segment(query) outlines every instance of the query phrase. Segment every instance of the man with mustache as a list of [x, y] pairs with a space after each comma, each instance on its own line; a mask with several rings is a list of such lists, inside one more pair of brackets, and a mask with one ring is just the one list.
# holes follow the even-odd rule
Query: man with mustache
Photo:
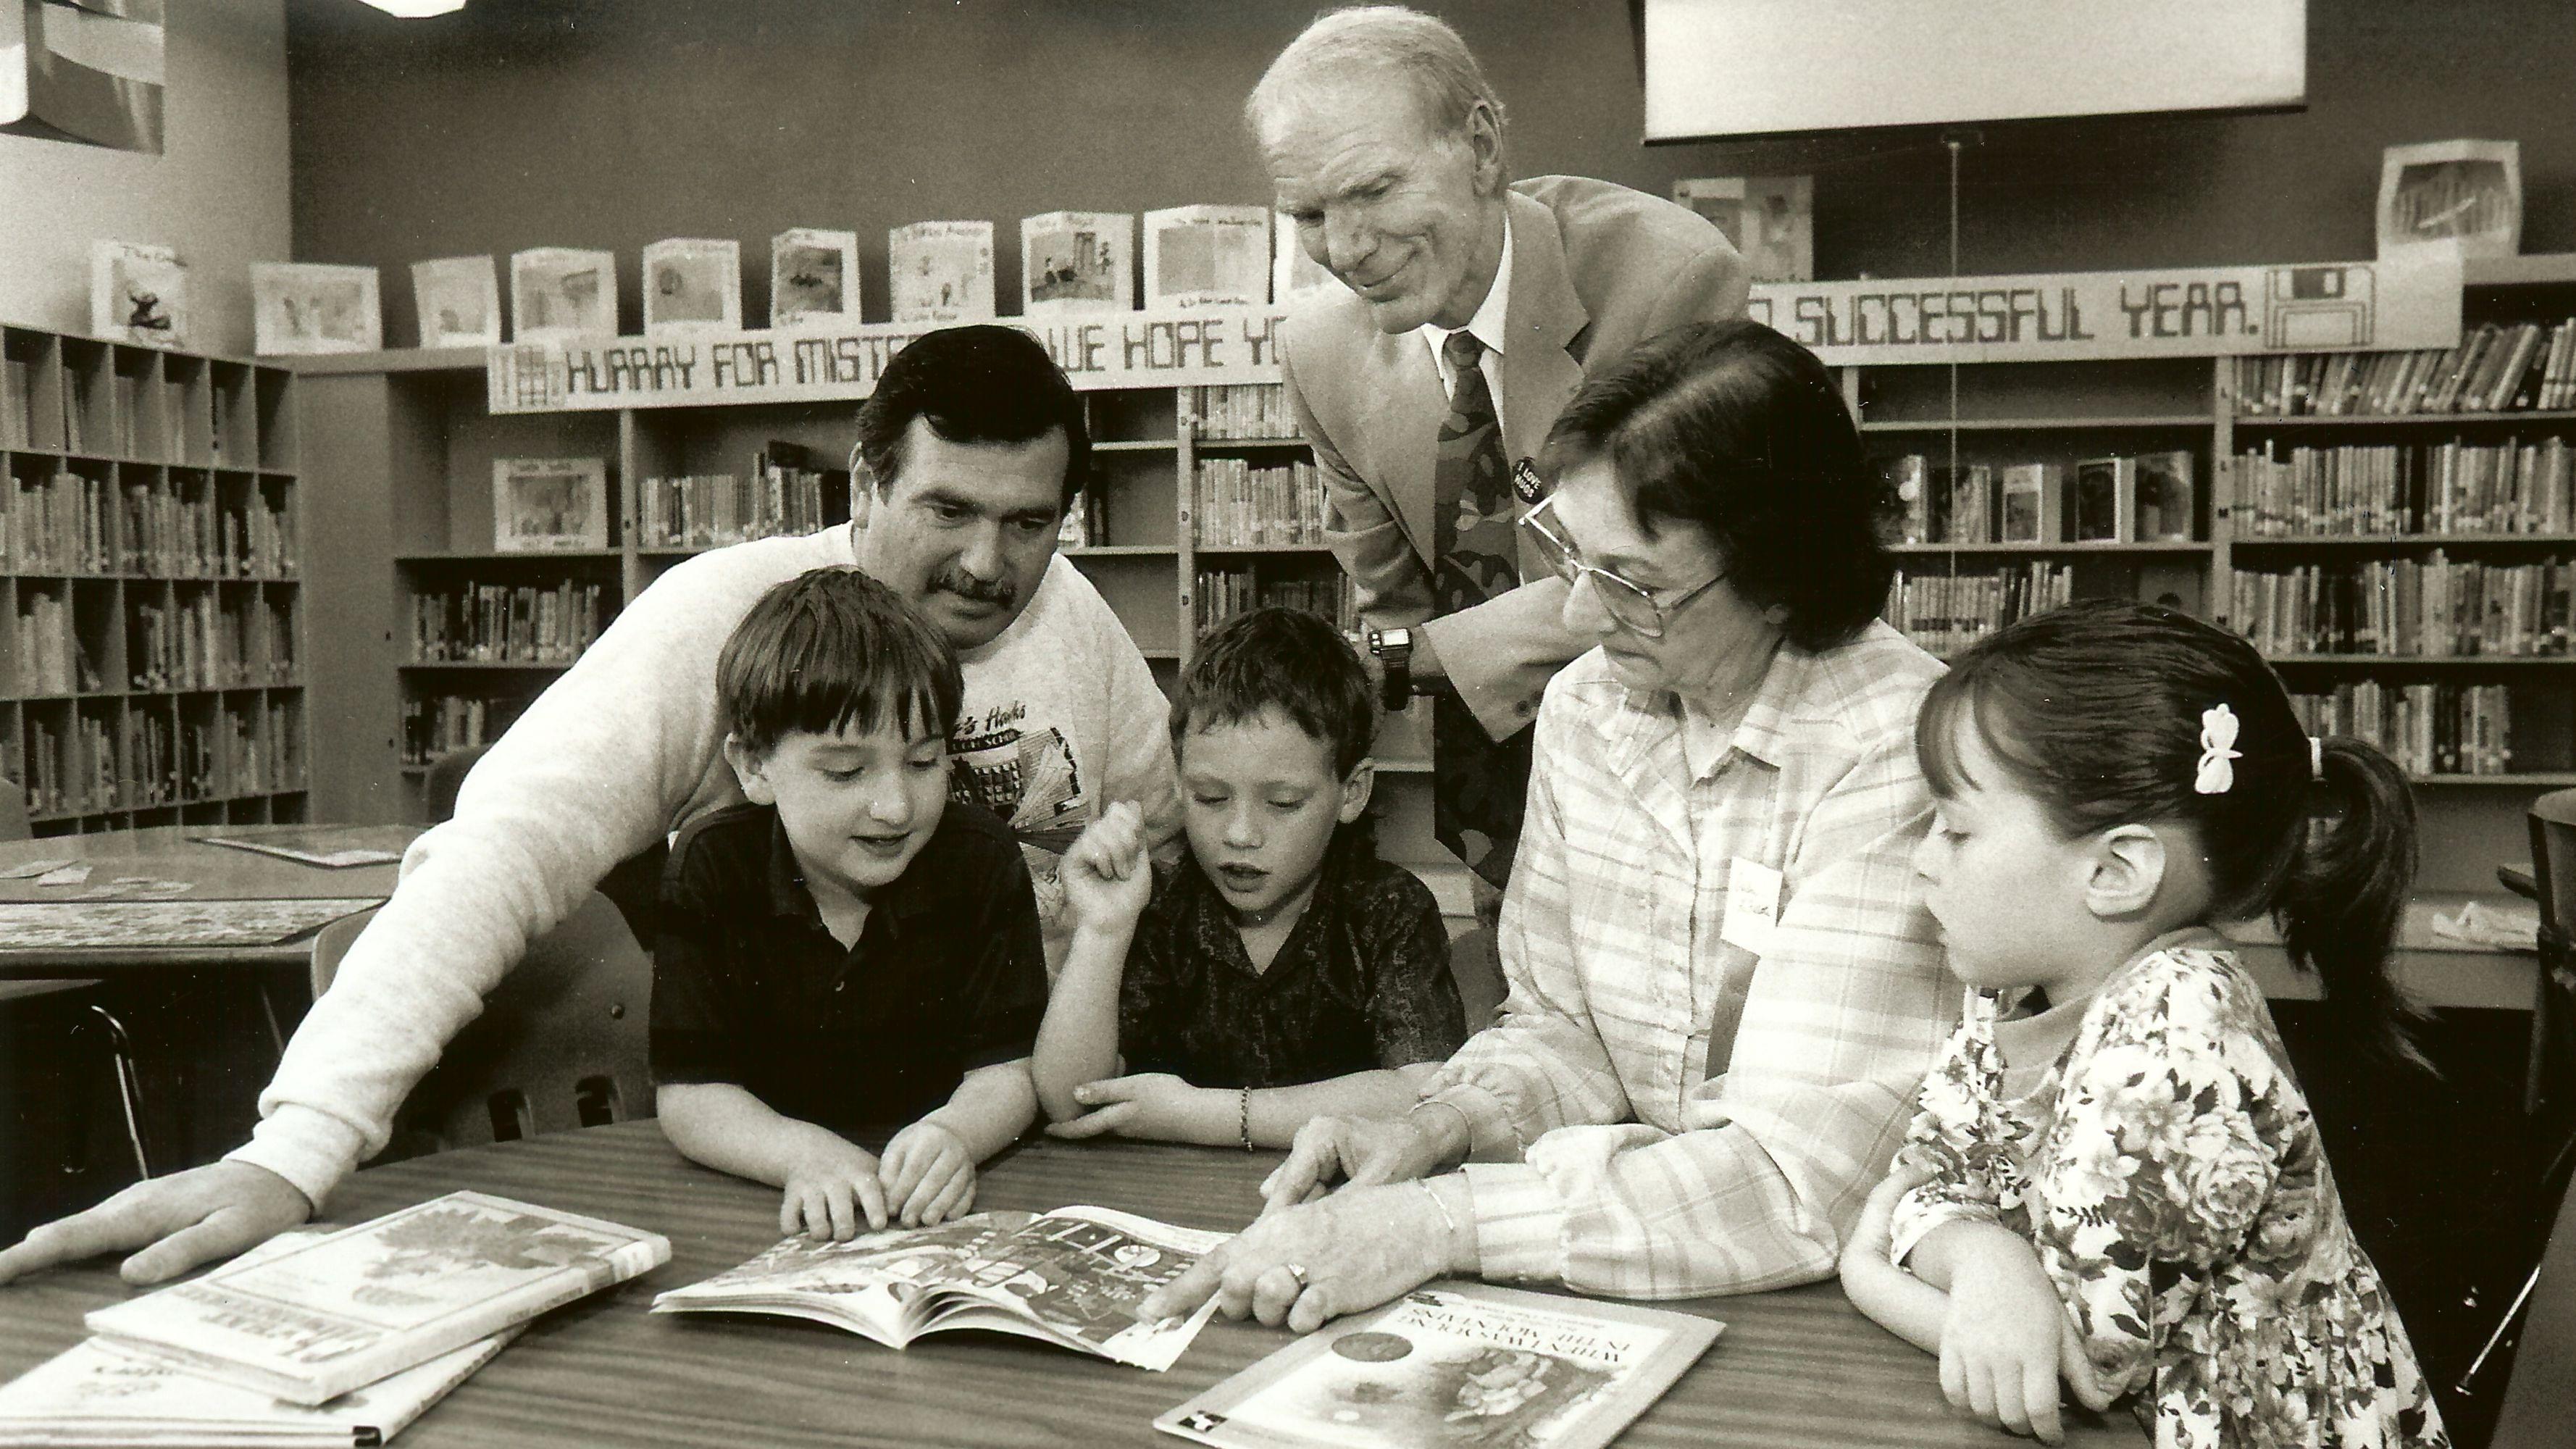
[[1515, 543], [1515, 514], [1539, 500], [1530, 458], [1591, 368], [1674, 326], [1742, 315], [1748, 287], [1742, 260], [1715, 226], [1683, 207], [1609, 182], [1557, 175], [1507, 182], [1502, 105], [1458, 34], [1440, 20], [1399, 6], [1336, 10], [1313, 23], [1275, 58], [1244, 107], [1279, 209], [1294, 222], [1301, 247], [1351, 289], [1293, 311], [1281, 331], [1287, 395], [1320, 466], [1332, 506], [1327, 537], [1354, 585], [1392, 692], [1400, 675], [1434, 699], [1435, 833], [1497, 892], [1508, 875], [1529, 770], [1531, 723], [1548, 679], [1589, 646], [1559, 623], [1566, 588]]
[[[565, 917], [616, 863], [653, 847], [686, 822], [744, 798], [725, 759], [714, 680], [717, 654], [736, 624], [770, 586], [815, 568], [856, 565], [891, 587], [945, 633], [959, 653], [965, 691], [951, 750], [951, 793], [995, 809], [1035, 846], [1067, 839], [1110, 801], [1135, 800], [1157, 845], [1178, 832], [1179, 802], [1161, 695], [1138, 649], [1092, 585], [1055, 553], [1058, 522], [1088, 475], [1089, 442], [1080, 400], [1036, 340], [1011, 328], [979, 325], [928, 333], [891, 360], [860, 415], [853, 523], [808, 535], [735, 544], [686, 561], [649, 587], [480, 760], [460, 791], [454, 817], [414, 842], [397, 889], [344, 959], [334, 984], [302, 1022], [260, 1104], [263, 1117], [250, 1142], [219, 1163], [136, 1184], [93, 1210], [39, 1228], [0, 1255], [0, 1283], [62, 1261], [140, 1247], [122, 1266], [128, 1282], [155, 1283], [301, 1223], [359, 1162], [384, 1148], [396, 1108], [533, 940]], [[1055, 900], [1053, 852], [1032, 851], [1043, 915]], [[1060, 959], [1064, 934], [1048, 919], [1048, 959]]]

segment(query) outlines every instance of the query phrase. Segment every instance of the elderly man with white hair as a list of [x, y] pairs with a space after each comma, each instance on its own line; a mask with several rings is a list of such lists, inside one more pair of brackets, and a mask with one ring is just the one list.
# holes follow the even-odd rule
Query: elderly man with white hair
[[1434, 697], [1435, 832], [1496, 891], [1507, 879], [1524, 799], [1533, 716], [1548, 679], [1590, 644], [1561, 627], [1564, 586], [1518, 551], [1512, 521], [1539, 491], [1529, 462], [1584, 377], [1642, 340], [1683, 324], [1742, 315], [1747, 289], [1742, 261], [1721, 232], [1690, 210], [1617, 184], [1563, 175], [1506, 182], [1504, 109], [1462, 39], [1440, 20], [1395, 6], [1338, 10], [1316, 21], [1273, 61], [1244, 110], [1282, 211], [1295, 222], [1301, 246], [1350, 289], [1290, 315], [1282, 339], [1288, 397], [1321, 467], [1331, 503], [1329, 539], [1349, 576], [1393, 695], [1409, 687]]

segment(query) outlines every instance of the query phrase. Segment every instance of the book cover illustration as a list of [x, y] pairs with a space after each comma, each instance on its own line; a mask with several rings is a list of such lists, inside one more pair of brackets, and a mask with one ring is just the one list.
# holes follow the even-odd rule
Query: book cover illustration
[[2009, 543], [2054, 543], [2062, 541], [2062, 468], [2049, 463], [2007, 465], [2000, 470], [1999, 541]]
[[2377, 207], [2377, 256], [2382, 262], [2426, 258], [2478, 258], [2514, 256], [2519, 252], [2523, 211], [2518, 141], [2455, 140], [2385, 147]]
[[1808, 176], [1758, 177], [1682, 178], [1674, 182], [1674, 200], [1704, 216], [1717, 226], [1744, 259], [1750, 280], [1757, 283], [1813, 280], [1813, 178]]
[[1133, 251], [1136, 219], [1133, 214], [1059, 211], [1026, 218], [1021, 222], [1023, 312], [1033, 316], [1125, 311], [1134, 308]]
[[644, 283], [644, 326], [647, 336], [741, 329], [740, 243], [730, 239], [669, 239], [649, 244], [641, 252]]
[[[218, 1443], [230, 1449], [328, 1445], [363, 1446], [386, 1442], [518, 1337], [519, 1324], [316, 1406], [305, 1406], [187, 1371], [169, 1359], [93, 1337], [0, 1386], [0, 1449], [18, 1445], [81, 1446]], [[291, 1230], [243, 1252], [235, 1265], [256, 1263], [328, 1234], [327, 1228]]]
[[2186, 449], [2141, 454], [2135, 461], [2134, 471], [2136, 540], [2141, 542], [2188, 541], [2194, 536], [2195, 522], [2194, 456]]
[[893, 322], [941, 325], [992, 320], [996, 310], [992, 223], [985, 221], [926, 221], [893, 228], [889, 232], [889, 274]]
[[421, 347], [496, 346], [503, 341], [497, 269], [492, 255], [432, 259], [411, 264]]
[[254, 263], [250, 268], [254, 308], [254, 348], [258, 355], [298, 355], [373, 351], [382, 347], [378, 273], [374, 267], [313, 264]]
[[2073, 542], [2114, 542], [2129, 539], [2135, 504], [2134, 461], [2126, 457], [2084, 460], [2075, 464], [2070, 510]]
[[669, 1260], [669, 1243], [662, 1235], [480, 1193], [456, 1192], [336, 1233], [264, 1260], [227, 1266], [201, 1278], [92, 1311], [85, 1321], [93, 1333], [177, 1360], [195, 1370], [311, 1406], [426, 1361], [601, 1288], [639, 1275]]
[[172, 247], [100, 239], [92, 245], [91, 294], [92, 333], [99, 338], [167, 348], [183, 348], [188, 341], [187, 268]]
[[517, 341], [563, 341], [586, 337], [608, 337], [618, 333], [614, 257], [610, 252], [563, 248], [537, 248], [514, 253], [511, 258], [512, 310]]
[[1185, 308], [1221, 305], [1258, 306], [1268, 301], [1270, 252], [1269, 213], [1261, 206], [1200, 205], [1149, 211], [1143, 215], [1146, 304], [1153, 308]]
[[1723, 1329], [1717, 1322], [1674, 1312], [1475, 1285], [1420, 1289], [1385, 1307], [1312, 1333], [1156, 1419], [1157, 1429], [1222, 1449], [1292, 1449], [1296, 1446], [1333, 1446], [1337, 1449], [1541, 1449], [1595, 1449], [1615, 1436], [1696, 1361]]
[[794, 227], [773, 237], [771, 260], [771, 326], [778, 328], [812, 325], [857, 324], [862, 310], [856, 232]]
[[493, 461], [493, 493], [496, 523], [495, 548], [500, 552], [600, 551], [609, 547], [606, 466], [605, 458], [498, 458]]
[[1273, 245], [1272, 300], [1275, 305], [1284, 307], [1313, 293], [1330, 296], [1348, 292], [1348, 287], [1326, 267], [1309, 254], [1301, 241], [1295, 221], [1283, 211], [1273, 214]]
[[1212, 1303], [1186, 1319], [1141, 1321], [1137, 1310], [1148, 1295], [1189, 1268], [1226, 1235], [1187, 1229], [1099, 1207], [1068, 1207], [1043, 1215], [990, 1211], [931, 1228], [883, 1230], [836, 1243], [790, 1237], [733, 1270], [656, 1297], [653, 1312], [757, 1312], [799, 1317], [840, 1327], [899, 1349], [920, 1335], [945, 1329], [970, 1328], [1030, 1336], [1152, 1371], [1168, 1369], [1208, 1319]]

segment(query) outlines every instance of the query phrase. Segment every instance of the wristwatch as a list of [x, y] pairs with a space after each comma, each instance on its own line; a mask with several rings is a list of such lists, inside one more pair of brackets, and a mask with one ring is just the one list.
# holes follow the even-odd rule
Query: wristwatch
[[1413, 691], [1409, 668], [1412, 645], [1410, 630], [1403, 628], [1379, 629], [1371, 628], [1367, 635], [1369, 651], [1381, 664], [1381, 706], [1388, 712], [1400, 712], [1406, 708]]

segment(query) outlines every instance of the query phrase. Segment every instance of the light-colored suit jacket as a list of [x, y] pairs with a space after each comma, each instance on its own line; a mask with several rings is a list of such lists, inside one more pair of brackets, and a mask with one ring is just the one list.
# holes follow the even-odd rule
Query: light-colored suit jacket
[[[1360, 615], [1371, 626], [1419, 628], [1475, 718], [1498, 740], [1529, 724], [1549, 677], [1593, 642], [1567, 633], [1559, 620], [1566, 588], [1523, 546], [1522, 586], [1476, 607], [1432, 621], [1433, 481], [1438, 429], [1449, 405], [1430, 351], [1417, 333], [1382, 334], [1356, 294], [1341, 292], [1295, 311], [1283, 326], [1282, 363], [1288, 399], [1323, 472], [1329, 503], [1327, 539], [1355, 584]], [[1748, 288], [1742, 259], [1713, 224], [1685, 208], [1628, 188], [1580, 177], [1546, 176], [1513, 183], [1507, 197], [1514, 252], [1500, 403], [1508, 465], [1533, 457], [1589, 370], [1608, 365], [1646, 338], [1684, 323], [1742, 315]]]

